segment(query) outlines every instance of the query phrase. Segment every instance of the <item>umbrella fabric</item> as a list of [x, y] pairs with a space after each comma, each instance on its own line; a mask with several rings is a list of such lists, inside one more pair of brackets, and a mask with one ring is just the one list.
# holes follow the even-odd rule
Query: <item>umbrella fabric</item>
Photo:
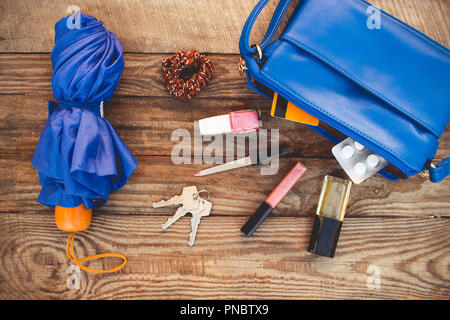
[[111, 191], [116, 191], [125, 184], [137, 165], [137, 161], [115, 131], [109, 121], [103, 118], [103, 101], [109, 101], [120, 80], [124, 68], [123, 49], [117, 37], [103, 26], [102, 22], [93, 17], [78, 13], [78, 25], [74, 27], [71, 16], [65, 17], [55, 24], [55, 44], [51, 57], [53, 68], [52, 81], [53, 95], [58, 102], [49, 101], [49, 116], [35, 151], [32, 165], [38, 170], [42, 188], [38, 201], [47, 206], [77, 207], [83, 203], [87, 209], [102, 206], [107, 200]]

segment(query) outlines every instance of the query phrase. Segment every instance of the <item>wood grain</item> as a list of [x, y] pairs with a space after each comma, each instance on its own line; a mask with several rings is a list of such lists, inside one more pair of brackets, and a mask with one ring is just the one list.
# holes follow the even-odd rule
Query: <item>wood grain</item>
[[[258, 0], [224, 0], [220, 1], [198, 0], [155, 0], [151, 1], [137, 0], [130, 2], [118, 0], [83, 0], [76, 3], [83, 12], [95, 16], [104, 21], [106, 27], [116, 34], [121, 41], [126, 52], [151, 53], [173, 52], [183, 49], [196, 49], [203, 52], [218, 53], [238, 53], [238, 42], [245, 20]], [[0, 4], [0, 52], [50, 52], [54, 43], [54, 24], [61, 18], [67, 15], [67, 8], [75, 3], [71, 0], [3, 0]], [[444, 45], [449, 46], [449, 30], [447, 12], [450, 3], [445, 0], [376, 0], [371, 2], [423, 32]], [[254, 28], [252, 42], [258, 42], [263, 37], [277, 2], [272, 0], [263, 11]]]
[[[189, 130], [192, 141], [194, 137], [194, 122], [200, 119], [243, 109], [256, 108], [261, 110], [264, 128], [269, 130], [278, 129], [280, 136], [280, 145], [289, 145], [296, 150], [294, 156], [305, 158], [333, 158], [331, 151], [332, 143], [304, 125], [271, 117], [268, 113], [272, 103], [266, 98], [244, 99], [196, 99], [189, 102], [177, 100], [171, 97], [165, 98], [139, 97], [113, 97], [110, 103], [106, 103], [105, 116], [112, 124], [121, 137], [135, 155], [171, 155], [172, 149], [177, 143], [171, 141], [172, 133], [178, 129]], [[49, 95], [1, 95], [0, 100], [0, 153], [11, 154], [23, 154], [31, 157], [37, 144], [41, 132], [47, 118], [47, 110], [48, 100], [53, 98]], [[450, 130], [446, 130], [441, 138], [439, 148], [436, 155], [436, 159], [446, 158], [450, 152]], [[230, 149], [223, 138], [224, 153]], [[204, 150], [211, 142], [204, 139], [203, 144]], [[234, 153], [241, 152], [243, 148], [237, 148]], [[271, 136], [270, 130], [267, 136]]]
[[[251, 238], [244, 237], [239, 230], [247, 218], [212, 216], [202, 219], [195, 247], [187, 247], [190, 218], [183, 218], [166, 231], [161, 231], [160, 226], [166, 217], [95, 215], [91, 226], [87, 231], [76, 234], [75, 248], [79, 256], [112, 251], [120, 252], [128, 256], [128, 265], [118, 273], [102, 275], [82, 273], [81, 290], [67, 290], [66, 285], [68, 261], [63, 253], [67, 234], [57, 230], [50, 214], [5, 214], [0, 221], [0, 299], [201, 299], [313, 299], [317, 298], [340, 299], [405, 299], [412, 296], [423, 299], [449, 299], [450, 223], [449, 219], [424, 219], [406, 218], [384, 219], [350, 218], [345, 220], [334, 260], [306, 252], [312, 225], [312, 218], [270, 217]], [[381, 289], [370, 289], [366, 286], [368, 265], [377, 265], [381, 272]], [[111, 259], [93, 263], [89, 265], [97, 268], [111, 268], [118, 262]]]
[[[270, 101], [266, 99], [196, 99], [189, 103], [171, 98], [154, 98], [114, 97], [111, 102], [105, 108], [105, 115], [128, 146], [134, 155], [161, 155], [170, 156], [172, 149], [177, 143], [171, 141], [172, 133], [178, 129], [184, 129], [189, 131], [192, 141], [194, 140], [194, 122], [200, 119], [242, 109], [257, 108], [261, 110], [265, 129], [278, 129], [280, 133], [280, 144], [289, 144], [296, 148], [296, 156], [313, 157], [332, 157], [330, 150], [331, 143], [305, 126], [291, 122], [273, 118], [269, 116]], [[0, 100], [0, 129], [3, 139], [0, 139], [0, 153], [11, 154], [25, 154], [31, 156], [33, 153], [47, 118], [47, 107], [50, 96], [3, 95]], [[223, 138], [224, 152], [230, 149]], [[204, 148], [211, 143], [204, 139]], [[243, 151], [243, 148], [239, 148], [234, 152]]]
[[[150, 207], [152, 202], [168, 198], [181, 192], [182, 188], [189, 185], [197, 185], [199, 189], [207, 189], [211, 194], [214, 215], [250, 216], [276, 186], [284, 175], [300, 160], [310, 169], [276, 209], [272, 215], [296, 217], [313, 215], [316, 209], [323, 178], [327, 174], [344, 177], [344, 173], [334, 160], [320, 159], [300, 159], [296, 158], [282, 159], [277, 176], [261, 176], [259, 167], [244, 168], [215, 175], [200, 177], [193, 176], [198, 170], [209, 167], [208, 165], [174, 165], [169, 157], [149, 156], [139, 156], [137, 169], [125, 187], [112, 194], [106, 206], [97, 211], [102, 213], [130, 215], [158, 215], [162, 214], [173, 215], [175, 208], [164, 208], [157, 210]], [[346, 216], [351, 217], [411, 217], [415, 216], [426, 218], [450, 216], [450, 203], [446, 195], [450, 189], [450, 183], [448, 179], [438, 184], [431, 183], [418, 176], [407, 181], [391, 182], [379, 176], [370, 179], [363, 184], [353, 186]], [[4, 177], [0, 183], [0, 213], [17, 212], [31, 213], [36, 212], [52, 212], [46, 207], [35, 202], [41, 189], [36, 171], [31, 165], [31, 158], [10, 155], [0, 158], [0, 176]]]
[[[52, 70], [50, 54], [1, 54], [0, 59], [0, 94], [52, 94], [51, 78]], [[159, 97], [169, 97], [162, 75], [161, 61], [165, 57], [172, 56], [169, 54], [124, 54], [126, 66], [119, 85], [114, 94], [116, 96], [136, 96]], [[215, 67], [214, 75], [207, 88], [203, 90], [196, 100], [200, 98], [256, 98], [261, 96], [246, 87], [246, 77], [239, 74], [237, 65], [239, 60], [238, 55], [208, 55]]]

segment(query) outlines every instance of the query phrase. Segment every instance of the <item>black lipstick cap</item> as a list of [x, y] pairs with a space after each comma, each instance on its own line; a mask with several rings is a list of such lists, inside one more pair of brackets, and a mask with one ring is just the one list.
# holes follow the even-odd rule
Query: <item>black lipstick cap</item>
[[342, 221], [341, 221], [326, 217], [323, 217], [316, 215], [315, 218], [312, 232], [308, 249], [309, 252], [328, 257], [333, 258], [335, 253], [342, 225]]
[[273, 210], [273, 208], [265, 202], [263, 202], [259, 208], [256, 211], [249, 219], [241, 229], [242, 232], [249, 237], [252, 235], [261, 224]]

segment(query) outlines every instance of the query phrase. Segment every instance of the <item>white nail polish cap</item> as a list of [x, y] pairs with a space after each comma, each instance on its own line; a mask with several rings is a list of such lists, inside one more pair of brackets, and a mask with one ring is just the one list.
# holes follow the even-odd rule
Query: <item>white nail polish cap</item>
[[215, 116], [213, 117], [202, 119], [198, 121], [200, 134], [203, 136], [232, 133], [230, 118], [228, 114], [225, 115]]

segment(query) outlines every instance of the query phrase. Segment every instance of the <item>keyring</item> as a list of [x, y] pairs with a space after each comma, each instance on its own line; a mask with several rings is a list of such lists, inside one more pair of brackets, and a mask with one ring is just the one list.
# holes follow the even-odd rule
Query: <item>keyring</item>
[[200, 190], [196, 195], [195, 199], [197, 199], [201, 193], [206, 193], [208, 194], [208, 198], [205, 200], [209, 200], [210, 198], [210, 193], [206, 190]]

